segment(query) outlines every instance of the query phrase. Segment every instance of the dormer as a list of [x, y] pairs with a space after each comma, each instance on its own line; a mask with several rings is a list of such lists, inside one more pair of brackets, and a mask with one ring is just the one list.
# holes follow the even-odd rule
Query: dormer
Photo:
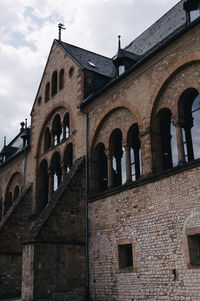
[[187, 15], [187, 19], [189, 23], [192, 22], [199, 17], [200, 17], [200, 0], [186, 0], [183, 5], [184, 10], [185, 10]]
[[113, 64], [115, 65], [116, 69], [116, 76], [119, 76], [127, 70], [139, 60], [140, 56], [128, 51], [121, 48], [121, 45], [120, 36], [118, 36], [118, 50], [117, 54], [113, 57]]

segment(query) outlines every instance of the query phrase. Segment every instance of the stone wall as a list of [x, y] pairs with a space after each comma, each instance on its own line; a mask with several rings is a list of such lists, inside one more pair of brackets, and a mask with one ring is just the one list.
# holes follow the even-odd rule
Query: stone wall
[[[200, 290], [199, 284], [200, 268], [188, 266], [189, 261], [188, 254], [187, 235], [188, 229], [197, 229], [200, 225], [200, 189], [199, 178], [200, 166], [192, 169], [163, 178], [122, 192], [93, 202], [89, 203], [90, 229], [90, 279], [92, 300], [100, 301], [115, 300], [160, 300], [192, 300], [199, 300]], [[119, 269], [119, 259], [117, 254], [118, 244], [130, 242], [133, 246], [133, 271]]]

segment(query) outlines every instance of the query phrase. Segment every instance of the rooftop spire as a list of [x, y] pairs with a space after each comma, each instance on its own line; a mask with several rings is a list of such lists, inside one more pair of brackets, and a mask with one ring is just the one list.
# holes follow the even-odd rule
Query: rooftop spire
[[120, 51], [121, 47], [121, 41], [120, 38], [121, 40], [121, 35], [118, 35], [118, 51]]
[[4, 146], [6, 146], [6, 137], [4, 137]]
[[58, 38], [60, 42], [61, 40], [61, 30], [65, 30], [66, 28], [65, 29], [64, 24], [60, 23], [58, 25]]

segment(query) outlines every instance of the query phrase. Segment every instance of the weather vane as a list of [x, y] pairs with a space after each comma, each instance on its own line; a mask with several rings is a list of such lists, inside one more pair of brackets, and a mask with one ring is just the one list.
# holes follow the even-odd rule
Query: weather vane
[[59, 41], [61, 41], [61, 30], [65, 30], [66, 28], [65, 29], [64, 24], [60, 23], [58, 25], [58, 33], [59, 31], [58, 36]]

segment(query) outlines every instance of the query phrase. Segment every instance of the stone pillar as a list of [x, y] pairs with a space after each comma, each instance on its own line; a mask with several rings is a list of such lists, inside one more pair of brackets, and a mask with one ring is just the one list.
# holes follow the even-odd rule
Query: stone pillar
[[54, 190], [54, 172], [53, 171], [49, 169], [49, 173], [48, 171], [49, 177], [49, 187], [48, 202], [51, 198]]
[[111, 188], [113, 185], [113, 165], [112, 161], [113, 155], [111, 154], [110, 153], [108, 149], [105, 153], [107, 158], [107, 162], [108, 174], [108, 188]]
[[51, 147], [55, 146], [54, 145], [54, 136], [53, 131], [50, 132], [51, 136]]
[[179, 165], [183, 164], [184, 162], [185, 164], [185, 153], [184, 149], [183, 140], [182, 127], [178, 124], [175, 125], [176, 129], [176, 133], [177, 143], [178, 157]]
[[64, 122], [62, 124], [63, 136], [63, 140], [66, 139], [66, 126]]
[[125, 150], [125, 154], [126, 170], [126, 180], [125, 184], [131, 183], [132, 182], [132, 178], [131, 163], [130, 147], [129, 145], [128, 145], [126, 140], [122, 142], [122, 144]]

